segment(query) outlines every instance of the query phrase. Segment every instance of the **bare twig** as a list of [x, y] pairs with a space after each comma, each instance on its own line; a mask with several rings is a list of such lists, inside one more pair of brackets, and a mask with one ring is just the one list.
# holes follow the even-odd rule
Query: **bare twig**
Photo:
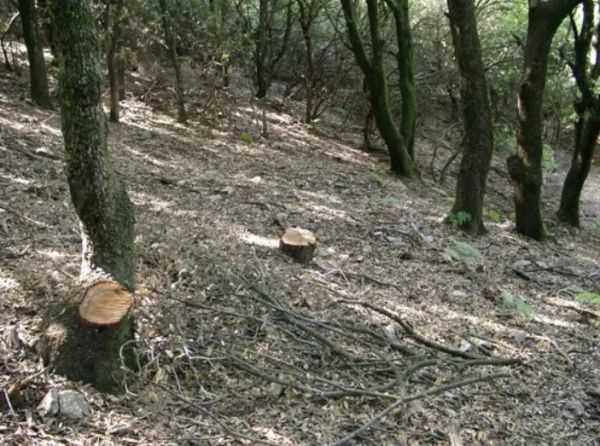
[[[359, 305], [370, 309], [376, 312], [384, 315], [393, 320], [401, 326], [409, 336], [419, 343], [433, 349], [438, 350], [453, 356], [461, 357], [467, 359], [481, 359], [483, 357], [458, 350], [450, 348], [430, 340], [420, 335], [407, 323], [394, 313], [384, 308], [381, 308], [368, 302], [353, 300], [340, 300], [339, 302]], [[490, 361], [488, 365], [508, 365], [517, 364], [521, 362], [519, 359], [506, 358], [486, 358]]]

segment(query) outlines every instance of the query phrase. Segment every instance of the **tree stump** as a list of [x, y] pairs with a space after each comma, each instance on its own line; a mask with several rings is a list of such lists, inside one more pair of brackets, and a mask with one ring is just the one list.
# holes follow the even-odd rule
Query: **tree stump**
[[316, 238], [312, 232], [304, 229], [291, 227], [286, 229], [286, 230], [280, 239], [280, 248], [282, 252], [288, 255], [298, 262], [306, 264], [312, 260], [316, 246]]
[[49, 306], [41, 325], [41, 334], [36, 345], [36, 349], [43, 359], [45, 364], [50, 366], [53, 371], [75, 381], [80, 381], [93, 384], [98, 390], [106, 392], [120, 392], [125, 373], [121, 363], [134, 370], [136, 365], [133, 349], [133, 324], [129, 314], [134, 302], [133, 294], [117, 282], [103, 275], [97, 276], [93, 274], [72, 285], [65, 298]]
[[79, 315], [84, 322], [91, 325], [100, 326], [107, 326], [114, 325], [122, 321], [127, 315], [133, 304], [133, 295], [118, 283], [110, 281], [97, 282], [84, 291], [82, 299], [78, 306]]

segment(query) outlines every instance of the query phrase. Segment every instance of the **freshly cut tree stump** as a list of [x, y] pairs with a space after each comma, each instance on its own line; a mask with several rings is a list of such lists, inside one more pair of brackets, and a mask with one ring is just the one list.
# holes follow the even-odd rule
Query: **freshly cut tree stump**
[[312, 260], [316, 245], [316, 238], [311, 231], [296, 227], [292, 227], [286, 229], [286, 230], [280, 239], [280, 248], [282, 252], [288, 255], [298, 262], [307, 264]]
[[123, 320], [133, 305], [133, 295], [117, 282], [109, 281], [102, 281], [94, 284], [87, 288], [84, 293], [81, 301], [78, 306], [79, 315], [83, 321], [91, 325], [100, 326], [109, 326], [117, 324]]

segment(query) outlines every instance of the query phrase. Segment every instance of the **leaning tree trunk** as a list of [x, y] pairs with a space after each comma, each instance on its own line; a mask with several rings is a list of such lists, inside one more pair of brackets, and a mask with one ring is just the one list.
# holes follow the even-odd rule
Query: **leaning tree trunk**
[[482, 213], [486, 182], [493, 151], [493, 138], [491, 114], [486, 80], [478, 34], [473, 0], [448, 0], [449, 16], [455, 52], [461, 76], [461, 92], [465, 132], [465, 145], [457, 181], [456, 194], [452, 214], [463, 212], [471, 217], [463, 222], [462, 228], [472, 234], [480, 234], [484, 232]]
[[567, 174], [562, 191], [560, 205], [557, 214], [559, 220], [568, 224], [578, 227], [580, 223], [579, 218], [579, 206], [581, 193], [586, 179], [591, 167], [591, 163], [596, 145], [597, 140], [600, 133], [600, 117], [596, 112], [586, 118], [581, 117], [581, 133], [578, 137], [570, 168]]
[[[574, 16], [571, 21], [571, 28], [574, 41], [574, 61], [569, 64], [579, 91], [579, 97], [574, 106], [578, 118], [575, 135], [575, 145], [571, 165], [563, 185], [560, 204], [557, 214], [559, 220], [573, 226], [579, 227], [579, 210], [580, 196], [586, 179], [591, 167], [591, 163], [600, 129], [600, 98], [596, 93], [596, 84], [600, 74], [600, 27], [597, 23], [595, 0], [583, 0], [581, 27], [578, 30]], [[595, 54], [594, 64], [590, 63], [590, 54]]]
[[43, 52], [43, 48], [37, 26], [37, 13], [34, 0], [19, 0], [18, 5], [19, 13], [21, 18], [23, 33], [28, 55], [30, 74], [30, 89], [32, 100], [35, 104], [45, 108], [51, 108], [52, 106], [49, 92], [46, 67]]
[[545, 230], [541, 213], [542, 161], [543, 148], [542, 135], [542, 108], [547, 72], [548, 58], [553, 37], [559, 25], [570, 12], [582, 0], [552, 0], [544, 2], [537, 0], [530, 0], [527, 37], [525, 45], [523, 74], [518, 95], [517, 116], [517, 152], [507, 159], [507, 166], [513, 184], [517, 232], [537, 240], [544, 240]]
[[185, 103], [183, 82], [181, 70], [181, 66], [177, 52], [175, 38], [172, 31], [170, 20], [170, 14], [168, 9], [166, 0], [159, 0], [161, 10], [163, 30], [170, 57], [175, 71], [175, 80], [176, 98], [178, 113], [178, 123], [187, 123], [187, 113], [185, 107]]
[[44, 332], [39, 345], [42, 355], [58, 373], [76, 381], [84, 381], [103, 391], [117, 391], [123, 378], [122, 359], [128, 365], [132, 365], [133, 324], [127, 313], [132, 303], [131, 293], [134, 287], [134, 225], [133, 208], [122, 183], [112, 168], [107, 147], [105, 119], [101, 101], [102, 76], [98, 41], [89, 0], [52, 1], [51, 9], [60, 64], [59, 94], [66, 163], [66, 171], [73, 204], [81, 223], [82, 235], [82, 252], [81, 283], [74, 288], [71, 300], [52, 309], [43, 325]]

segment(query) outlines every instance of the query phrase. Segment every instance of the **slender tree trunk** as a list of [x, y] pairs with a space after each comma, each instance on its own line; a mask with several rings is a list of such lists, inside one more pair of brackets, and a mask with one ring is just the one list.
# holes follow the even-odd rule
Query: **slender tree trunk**
[[107, 62], [110, 93], [110, 111], [109, 118], [111, 122], [119, 123], [119, 86], [118, 63], [118, 49], [120, 46], [120, 24], [123, 7], [123, 0], [118, 0], [113, 10], [111, 6], [111, 1], [109, 0], [106, 7], [106, 14], [107, 28], [106, 32], [107, 40]]
[[378, 4], [376, 0], [367, 0], [368, 13], [372, 52], [370, 61], [359, 33], [352, 0], [341, 0], [342, 7], [348, 30], [350, 43], [357, 62], [365, 77], [366, 84], [369, 91], [369, 98], [373, 108], [373, 112], [376, 124], [390, 154], [391, 166], [392, 171], [402, 176], [410, 178], [419, 178], [419, 172], [417, 167], [406, 148], [405, 142], [392, 117], [390, 110], [383, 53], [383, 46], [384, 42], [381, 38], [379, 28]]
[[581, 193], [586, 179], [591, 167], [591, 162], [598, 137], [600, 133], [600, 116], [593, 114], [585, 118], [579, 118], [585, 121], [582, 124], [581, 134], [577, 141], [570, 168], [567, 174], [562, 191], [560, 205], [557, 215], [560, 220], [570, 225], [578, 227], [580, 223], [579, 218], [579, 206]]
[[163, 30], [170, 57], [175, 71], [175, 80], [176, 98], [178, 113], [178, 123], [187, 123], [187, 113], [185, 107], [184, 89], [180, 63], [176, 48], [176, 42], [171, 27], [171, 16], [167, 4], [167, 0], [159, 0], [161, 10]]
[[461, 76], [461, 92], [465, 132], [465, 144], [457, 182], [455, 200], [452, 210], [453, 215], [464, 211], [471, 217], [462, 224], [463, 229], [473, 234], [480, 234], [484, 232], [482, 212], [487, 178], [493, 150], [493, 138], [491, 114], [486, 78], [482, 59], [473, 0], [448, 0], [449, 16], [456, 58]]
[[44, 108], [52, 108], [47, 79], [47, 72], [43, 52], [43, 48], [37, 26], [37, 13], [35, 5], [35, 0], [19, 0], [18, 5], [29, 62], [30, 78], [30, 89], [32, 100], [34, 103]]
[[[131, 292], [134, 287], [135, 260], [134, 256], [133, 207], [122, 183], [112, 168], [107, 147], [105, 119], [101, 101], [102, 76], [98, 41], [90, 0], [66, 0], [51, 2], [51, 9], [60, 64], [59, 94], [66, 160], [66, 171], [73, 204], [81, 223], [83, 245], [81, 274], [83, 279], [100, 276], [117, 282]], [[127, 364], [131, 364], [131, 344], [133, 340], [133, 324], [128, 317], [108, 327], [91, 327], [81, 321], [72, 302], [63, 307], [51, 310], [49, 319], [44, 323], [42, 353], [57, 372], [77, 381], [84, 381], [103, 391], [117, 391], [123, 376], [121, 361], [122, 356]]]
[[125, 76], [125, 53], [123, 47], [119, 43], [117, 54], [117, 76], [118, 96], [118, 100], [121, 101], [126, 99]]
[[408, 0], [385, 0], [392, 11], [394, 18], [398, 46], [397, 59], [397, 63], [399, 71], [399, 84], [402, 101], [400, 131], [406, 145], [406, 148], [411, 158], [415, 159], [414, 147], [415, 141], [416, 119], [416, 96], [414, 76], [414, 54], [410, 24]]
[[269, 86], [268, 60], [270, 59], [270, 48], [269, 29], [270, 23], [269, 4], [269, 0], [260, 0], [259, 5], [259, 22], [257, 30], [256, 43], [256, 64], [257, 90], [256, 97], [260, 99], [266, 96]]
[[517, 153], [507, 158], [507, 166], [513, 184], [516, 215], [516, 231], [537, 240], [543, 240], [546, 235], [541, 213], [542, 163], [543, 146], [542, 139], [542, 108], [547, 72], [548, 58], [553, 37], [559, 25], [570, 12], [582, 0], [552, 0], [544, 2], [537, 0], [530, 0], [528, 28], [525, 46], [523, 74], [518, 95], [517, 114]]
[[313, 51], [313, 45], [311, 33], [312, 24], [316, 14], [318, 6], [313, 0], [308, 1], [302, 0], [297, 0], [300, 18], [300, 24], [305, 45], [306, 55], [306, 99], [305, 122], [310, 123], [314, 118], [314, 112], [313, 108], [315, 88], [316, 72]]

